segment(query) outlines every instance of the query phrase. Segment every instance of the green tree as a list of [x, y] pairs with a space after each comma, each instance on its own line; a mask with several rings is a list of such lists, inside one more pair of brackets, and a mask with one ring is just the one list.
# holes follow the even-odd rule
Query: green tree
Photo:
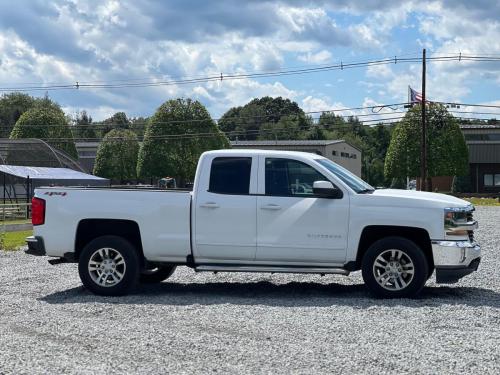
[[41, 98], [34, 98], [35, 102], [34, 107], [51, 110], [63, 112], [59, 104], [51, 99], [50, 98], [47, 93]]
[[367, 182], [374, 186], [389, 186], [391, 183], [391, 179], [384, 176], [384, 162], [386, 157], [386, 153], [390, 142], [393, 125], [385, 125], [379, 124], [374, 126], [364, 126], [363, 131], [364, 135], [363, 136], [364, 143], [363, 152], [362, 175]]
[[319, 126], [326, 130], [331, 131], [341, 131], [341, 132], [346, 130], [346, 123], [343, 117], [332, 112], [323, 112], [320, 116], [318, 122]]
[[89, 116], [85, 110], [76, 115], [76, 117], [74, 120], [74, 124], [72, 128], [75, 139], [81, 139], [88, 140], [98, 138], [98, 135], [95, 129], [96, 129], [91, 116]]
[[65, 152], [77, 160], [78, 156], [72, 134], [66, 118], [61, 109], [50, 106], [35, 106], [35, 107], [23, 113], [16, 123], [10, 135], [10, 139], [31, 138], [36, 138], [44, 140], [54, 147]]
[[144, 137], [145, 129], [148, 123], [149, 119], [149, 117], [136, 117], [129, 119], [130, 122], [129, 129], [136, 133], [139, 139], [141, 139]]
[[[464, 137], [455, 118], [447, 111], [445, 106], [432, 103], [427, 107], [427, 121], [428, 177], [441, 176], [462, 176], [468, 174], [468, 151]], [[420, 176], [421, 107], [417, 105], [410, 109], [393, 131], [385, 162], [385, 176], [392, 178], [402, 178], [408, 176]]]
[[94, 124], [98, 130], [98, 135], [103, 138], [107, 133], [113, 129], [128, 129], [130, 126], [130, 121], [124, 112], [117, 112], [110, 117], [104, 120], [99, 122], [95, 122]]
[[[231, 139], [247, 140], [264, 139], [275, 139], [273, 134], [267, 135], [272, 124], [276, 124], [285, 116], [289, 122], [292, 118], [306, 117], [303, 111], [297, 103], [281, 97], [274, 98], [266, 96], [261, 98], [254, 99], [242, 107], [235, 107], [228, 110], [221, 118], [218, 123], [222, 131], [227, 133], [236, 132], [233, 134], [229, 134]], [[259, 132], [263, 126], [265, 131]]]
[[4, 94], [0, 97], [0, 138], [7, 138], [10, 134], [16, 122], [23, 113], [34, 106], [36, 102], [34, 98], [27, 94], [17, 92]]
[[213, 149], [228, 148], [230, 143], [214, 122], [206, 109], [200, 102], [189, 99], [168, 100], [161, 106], [151, 118], [145, 132], [144, 139], [140, 149], [137, 168], [139, 177], [144, 178], [160, 178], [168, 176], [175, 177], [180, 185], [194, 178], [197, 162], [202, 152]]
[[132, 131], [127, 129], [113, 129], [107, 133], [101, 142], [97, 151], [96, 159], [93, 173], [98, 176], [107, 178], [118, 181], [122, 183], [127, 180], [132, 180], [136, 179], [136, 171], [139, 148], [139, 144], [137, 139], [137, 135]]
[[290, 115], [286, 115], [281, 117], [277, 123], [269, 122], [261, 125], [259, 132], [260, 132], [259, 139], [262, 140], [297, 140], [305, 137], [310, 126], [312, 126], [312, 119], [305, 116]]

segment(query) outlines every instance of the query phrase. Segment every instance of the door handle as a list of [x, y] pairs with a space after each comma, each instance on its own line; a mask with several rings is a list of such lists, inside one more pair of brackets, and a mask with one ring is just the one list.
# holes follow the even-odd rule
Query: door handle
[[207, 208], [219, 208], [219, 205], [217, 203], [213, 202], [207, 202], [205, 203], [200, 205], [200, 207]]
[[276, 204], [268, 204], [260, 207], [262, 208], [260, 209], [273, 210], [280, 210], [281, 208], [282, 207]]

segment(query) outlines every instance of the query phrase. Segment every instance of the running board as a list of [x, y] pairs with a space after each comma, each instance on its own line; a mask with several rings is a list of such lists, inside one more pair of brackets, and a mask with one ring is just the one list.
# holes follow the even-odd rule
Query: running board
[[305, 267], [292, 267], [270, 266], [255, 266], [221, 265], [201, 265], [194, 268], [195, 272], [253, 272], [276, 273], [289, 273], [312, 274], [334, 274], [349, 275], [349, 271], [345, 269], [341, 268]]

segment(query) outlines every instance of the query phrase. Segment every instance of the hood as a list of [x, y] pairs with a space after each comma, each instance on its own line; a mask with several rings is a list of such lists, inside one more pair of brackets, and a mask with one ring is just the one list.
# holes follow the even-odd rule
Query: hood
[[382, 189], [376, 190], [372, 193], [373, 196], [399, 198], [398, 201], [405, 201], [409, 206], [420, 205], [440, 207], [444, 208], [449, 207], [462, 207], [471, 206], [470, 202], [449, 195], [437, 193], [397, 189]]

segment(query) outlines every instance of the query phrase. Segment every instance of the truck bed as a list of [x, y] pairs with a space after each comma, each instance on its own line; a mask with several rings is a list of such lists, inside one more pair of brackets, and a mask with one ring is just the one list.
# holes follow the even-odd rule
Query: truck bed
[[37, 233], [45, 239], [45, 246], [48, 256], [61, 256], [65, 253], [73, 251], [75, 247], [74, 240], [79, 227], [83, 220], [107, 219], [131, 221], [136, 223], [139, 227], [144, 255], [148, 260], [168, 262], [185, 262], [186, 256], [190, 254], [190, 213], [191, 191], [177, 189], [167, 190], [114, 187], [110, 188], [80, 187], [46, 187], [37, 189], [37, 197], [44, 199], [46, 203], [46, 212], [45, 225], [37, 227]]

